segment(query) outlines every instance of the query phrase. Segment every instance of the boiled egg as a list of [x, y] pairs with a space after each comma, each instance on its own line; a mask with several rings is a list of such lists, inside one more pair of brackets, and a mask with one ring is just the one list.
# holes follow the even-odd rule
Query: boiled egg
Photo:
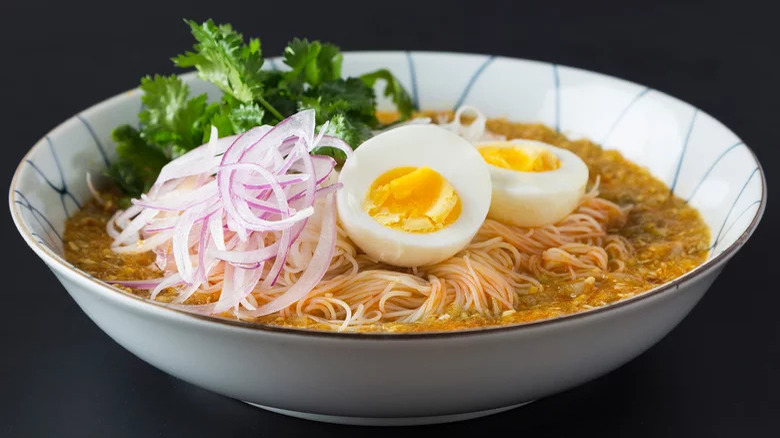
[[492, 181], [492, 199], [488, 217], [504, 223], [527, 227], [537, 227], [558, 222], [577, 208], [586, 188], [589, 173], [586, 165], [575, 153], [542, 142], [524, 139], [516, 139], [508, 141], [486, 142], [477, 144], [477, 148], [484, 161], [488, 164]]
[[342, 186], [337, 195], [337, 209], [342, 226], [352, 241], [373, 259], [396, 266], [410, 267], [436, 263], [447, 259], [468, 245], [487, 216], [491, 197], [491, 179], [488, 166], [471, 143], [457, 135], [434, 125], [408, 125], [384, 132], [364, 142], [345, 163], [339, 175]]

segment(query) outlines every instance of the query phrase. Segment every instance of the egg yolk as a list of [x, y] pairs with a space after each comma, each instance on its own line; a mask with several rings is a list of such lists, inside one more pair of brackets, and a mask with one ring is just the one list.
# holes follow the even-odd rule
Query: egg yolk
[[560, 166], [560, 162], [556, 155], [547, 149], [530, 145], [523, 146], [519, 145], [504, 147], [489, 144], [479, 148], [479, 152], [487, 163], [494, 166], [517, 171], [532, 172], [544, 172], [558, 169]]
[[364, 210], [377, 222], [387, 227], [401, 231], [416, 233], [427, 233], [437, 231], [455, 222], [461, 213], [461, 201], [453, 186], [437, 172], [428, 167], [399, 167], [386, 172], [373, 181], [364, 204]]

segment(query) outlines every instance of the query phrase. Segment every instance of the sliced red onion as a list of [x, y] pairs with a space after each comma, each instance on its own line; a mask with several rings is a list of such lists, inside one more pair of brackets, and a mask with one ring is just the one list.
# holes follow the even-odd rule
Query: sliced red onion
[[226, 251], [224, 236], [224, 231], [222, 217], [223, 212], [219, 210], [214, 218], [209, 222], [209, 226], [211, 237], [214, 242], [217, 249], [219, 250]]
[[164, 279], [152, 290], [151, 294], [151, 298], [155, 299], [158, 294], [163, 290], [169, 287], [177, 286], [184, 283], [179, 273], [173, 273]]
[[[263, 263], [261, 262], [255, 267], [248, 269], [233, 266], [232, 273], [232, 295], [224, 294], [224, 285], [223, 288], [223, 294], [220, 295], [220, 299], [214, 309], [214, 313], [220, 313], [236, 306], [250, 294], [262, 276], [263, 270]], [[262, 238], [255, 234], [255, 244], [262, 245]], [[228, 278], [227, 270], [224, 278]]]
[[314, 146], [316, 147], [322, 145], [332, 147], [343, 151], [348, 158], [352, 157], [353, 151], [349, 144], [340, 138], [328, 135], [324, 135], [321, 139], [319, 143]]
[[152, 251], [156, 254], [154, 265], [155, 264], [159, 270], [164, 271], [168, 264], [170, 255], [167, 247], [159, 246]]
[[[263, 283], [264, 287], [272, 286], [276, 283], [286, 260], [290, 245], [296, 240], [305, 226], [306, 222], [305, 220], [293, 227], [293, 232], [282, 236], [282, 241], [286, 243], [280, 244], [280, 251], [271, 269]], [[316, 175], [316, 173], [312, 158], [307, 151], [305, 146], [300, 142], [295, 143], [299, 148], [298, 152], [302, 162], [305, 173], [311, 175]], [[317, 183], [311, 179], [306, 182], [306, 187], [303, 197], [303, 205], [313, 205], [316, 187]]]
[[278, 241], [268, 246], [260, 246], [259, 248], [252, 250], [241, 250], [235, 249], [230, 251], [224, 250], [218, 250], [213, 252], [214, 256], [219, 259], [228, 262], [236, 264], [255, 264], [266, 261], [275, 257], [279, 249], [279, 243]]
[[[284, 174], [277, 177], [277, 181], [281, 187], [285, 187], [294, 184], [303, 182], [309, 179], [311, 175], [299, 174], [294, 174], [288, 175]], [[263, 183], [259, 184], [244, 184], [244, 187], [248, 189], [257, 189], [261, 190], [266, 189], [270, 189], [271, 185], [268, 183]]]
[[131, 201], [133, 204], [146, 209], [153, 209], [163, 211], [178, 211], [187, 209], [193, 206], [207, 202], [215, 198], [218, 194], [218, 187], [215, 181], [212, 181], [188, 193], [177, 193], [162, 197], [153, 202], [147, 198], [139, 200], [135, 199]]
[[[340, 139], [315, 132], [315, 112], [308, 110], [296, 114], [273, 126], [257, 127], [237, 136], [217, 140], [214, 129], [208, 143], [167, 164], [148, 193], [133, 201], [131, 207], [114, 215], [107, 224], [107, 232], [114, 238], [113, 249], [119, 252], [141, 252], [153, 250], [157, 256], [155, 263], [166, 274], [161, 278], [146, 281], [114, 282], [129, 287], [151, 290], [152, 299], [167, 287], [177, 288], [178, 295], [171, 305], [206, 314], [231, 311], [247, 316], [241, 307], [255, 316], [276, 312], [306, 296], [327, 271], [335, 247], [336, 223], [333, 193], [340, 188], [339, 184], [326, 184], [336, 164], [333, 158], [309, 154], [320, 144], [339, 148], [351, 157], [351, 148]], [[284, 293], [269, 303], [259, 306], [253, 291], [261, 292], [274, 285], [282, 273], [291, 245], [299, 238], [316, 208], [322, 210], [320, 238], [311, 261], [299, 280]], [[188, 305], [182, 304], [198, 291], [206, 293], [221, 292], [217, 302], [207, 305]]]
[[[209, 142], [188, 152], [164, 166], [160, 173], [154, 187], [158, 187], [170, 180], [203, 173], [207, 172], [222, 161], [221, 157], [230, 145], [234, 143], [238, 136], [237, 135], [217, 139], [217, 136], [212, 132]], [[271, 130], [271, 126], [258, 127], [264, 130]]]
[[205, 261], [206, 253], [210, 239], [208, 237], [208, 232], [209, 230], [208, 225], [210, 218], [214, 213], [210, 213], [204, 218], [204, 222], [201, 226], [201, 230], [198, 245], [198, 265], [196, 274], [196, 278], [200, 279], [201, 281], [205, 281], [207, 276], [206, 273], [206, 263]]
[[88, 189], [93, 198], [97, 201], [99, 205], [104, 206], [106, 205], [106, 201], [102, 197], [100, 193], [98, 192], [93, 184], [91, 174], [90, 172], [87, 172], [86, 179]]
[[255, 317], [263, 316], [282, 310], [306, 296], [319, 282], [328, 270], [335, 246], [337, 234], [335, 204], [335, 196], [328, 195], [318, 243], [310, 263], [294, 285], [283, 294], [272, 301], [249, 313]]
[[136, 218], [130, 223], [124, 229], [115, 239], [112, 247], [117, 247], [127, 243], [136, 244], [140, 238], [140, 230], [160, 211], [152, 209], [146, 209], [136, 216]]

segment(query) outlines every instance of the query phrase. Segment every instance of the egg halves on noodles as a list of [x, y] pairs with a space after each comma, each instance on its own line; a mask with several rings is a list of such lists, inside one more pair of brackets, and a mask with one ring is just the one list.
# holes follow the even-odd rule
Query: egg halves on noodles
[[337, 195], [337, 208], [342, 225], [352, 241], [371, 257], [391, 265], [409, 267], [436, 263], [449, 258], [468, 245], [483, 223], [489, 210], [492, 189], [490, 173], [487, 165], [472, 144], [455, 134], [434, 125], [412, 125], [393, 129], [372, 138], [361, 145], [343, 167], [338, 180], [344, 185]]
[[491, 204], [488, 217], [504, 223], [525, 227], [537, 227], [558, 222], [577, 208], [586, 188], [589, 172], [585, 163], [574, 153], [542, 142], [522, 139], [516, 139], [511, 141], [485, 142], [477, 145], [480, 154], [489, 166], [493, 187]]

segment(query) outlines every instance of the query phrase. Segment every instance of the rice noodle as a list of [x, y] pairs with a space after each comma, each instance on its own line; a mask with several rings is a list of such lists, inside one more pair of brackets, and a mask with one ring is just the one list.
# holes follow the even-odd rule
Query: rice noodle
[[[599, 191], [595, 187], [583, 197], [578, 209], [557, 224], [531, 229], [512, 226], [488, 219], [468, 247], [452, 258], [437, 264], [402, 270], [376, 262], [360, 252], [348, 239], [342, 228], [338, 229], [336, 252], [326, 275], [311, 292], [278, 314], [285, 319], [305, 318], [341, 331], [384, 322], [413, 322], [443, 315], [478, 314], [488, 317], [500, 317], [504, 312], [513, 310], [518, 296], [528, 293], [531, 287], [541, 288], [540, 278], [567, 278], [580, 283], [614, 270], [618, 272], [633, 250], [627, 239], [606, 230], [625, 221], [627, 212], [615, 204], [597, 197]], [[315, 213], [294, 247], [295, 256], [289, 256], [279, 283], [272, 289], [252, 294], [259, 303], [266, 302], [283, 293], [295, 284], [299, 274], [316, 247], [320, 216]]]

